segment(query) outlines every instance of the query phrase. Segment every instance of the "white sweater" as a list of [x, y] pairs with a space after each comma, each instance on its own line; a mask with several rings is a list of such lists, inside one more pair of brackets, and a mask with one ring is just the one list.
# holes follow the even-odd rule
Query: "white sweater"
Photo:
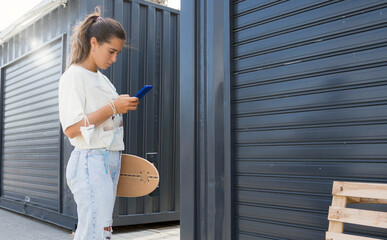
[[[84, 116], [97, 110], [109, 103], [109, 98], [112, 102], [119, 96], [115, 88], [105, 76], [98, 71], [97, 73], [88, 70], [76, 65], [71, 65], [60, 78], [59, 85], [59, 112], [61, 124], [64, 132], [70, 126], [82, 120]], [[111, 117], [95, 128], [94, 134], [89, 146], [82, 135], [70, 139], [70, 143], [78, 149], [91, 149], [100, 148], [107, 149], [110, 145], [113, 139], [114, 133], [119, 121], [118, 116]], [[121, 123], [118, 131], [110, 150], [113, 151], [124, 151], [122, 119], [121, 117]]]

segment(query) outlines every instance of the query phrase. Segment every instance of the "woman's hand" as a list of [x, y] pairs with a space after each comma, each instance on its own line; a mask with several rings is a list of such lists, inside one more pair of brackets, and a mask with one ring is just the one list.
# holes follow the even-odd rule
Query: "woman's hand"
[[[128, 95], [120, 95], [113, 103], [115, 106], [117, 113], [121, 114], [126, 113], [130, 110], [136, 110], [139, 100], [137, 97], [131, 97]], [[102, 107], [96, 111], [91, 113], [87, 114], [87, 117], [91, 125], [93, 123], [96, 128], [98, 126], [108, 118], [112, 116], [112, 109], [110, 104], [107, 104]], [[82, 126], [84, 126], [84, 119], [70, 126], [65, 129], [65, 133], [69, 138], [73, 138], [81, 135], [80, 128]]]
[[139, 103], [139, 99], [136, 97], [130, 97], [129, 95], [125, 94], [120, 96], [112, 102], [115, 106], [118, 114], [124, 114], [131, 110], [136, 110]]

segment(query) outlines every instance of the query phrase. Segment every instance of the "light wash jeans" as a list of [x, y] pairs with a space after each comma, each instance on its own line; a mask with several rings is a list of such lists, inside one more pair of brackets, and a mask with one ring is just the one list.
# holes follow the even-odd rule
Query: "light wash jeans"
[[100, 149], [84, 150], [74, 149], [68, 162], [66, 172], [67, 183], [73, 195], [77, 205], [78, 221], [77, 228], [75, 233], [74, 240], [103, 240], [112, 238], [112, 217], [121, 164], [121, 152], [117, 152], [109, 151], [108, 157], [109, 159], [110, 173], [106, 173], [104, 162], [104, 149]]

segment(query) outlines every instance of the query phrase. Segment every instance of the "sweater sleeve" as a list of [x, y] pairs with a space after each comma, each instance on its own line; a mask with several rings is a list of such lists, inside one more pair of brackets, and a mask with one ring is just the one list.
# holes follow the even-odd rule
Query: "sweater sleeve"
[[59, 111], [60, 121], [62, 126], [63, 132], [70, 126], [82, 120], [85, 114], [85, 106], [86, 98], [83, 79], [78, 72], [78, 74], [74, 71], [70, 71], [64, 73], [61, 77], [59, 83], [59, 89], [58, 93], [59, 101]]

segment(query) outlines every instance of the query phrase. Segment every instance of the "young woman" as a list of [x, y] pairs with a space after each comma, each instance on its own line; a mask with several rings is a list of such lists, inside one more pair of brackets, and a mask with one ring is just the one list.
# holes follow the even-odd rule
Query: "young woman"
[[114, 87], [107, 78], [98, 69], [106, 69], [116, 61], [117, 55], [123, 48], [126, 37], [125, 31], [120, 23], [112, 19], [101, 17], [99, 7], [95, 12], [86, 17], [86, 19], [74, 28], [71, 38], [71, 49], [69, 59], [69, 66], [60, 79], [59, 86], [59, 108], [61, 125], [71, 144], [75, 147], [68, 162], [66, 172], [67, 184], [72, 192], [77, 205], [78, 223], [74, 238], [75, 240], [104, 239], [111, 239], [112, 227], [112, 214], [114, 206], [121, 162], [121, 151], [124, 150], [122, 119], [121, 115], [131, 110], [136, 110], [138, 103], [138, 98], [127, 95], [119, 95]]

